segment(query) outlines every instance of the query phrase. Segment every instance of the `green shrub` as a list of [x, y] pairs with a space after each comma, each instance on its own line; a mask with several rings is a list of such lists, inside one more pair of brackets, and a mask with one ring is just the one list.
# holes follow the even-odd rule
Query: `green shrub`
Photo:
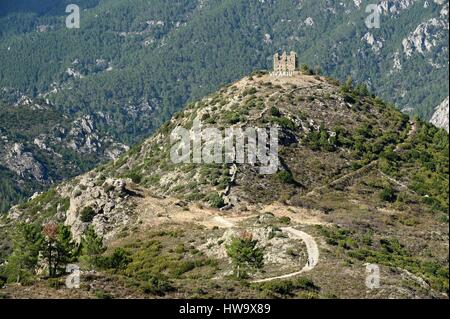
[[379, 195], [380, 199], [387, 202], [395, 202], [397, 198], [395, 190], [390, 186], [385, 186]]
[[180, 261], [174, 264], [171, 270], [171, 272], [173, 275], [173, 276], [177, 278], [186, 273], [196, 268], [196, 262], [192, 260], [188, 260], [190, 261]]
[[217, 193], [213, 193], [208, 196], [208, 201], [211, 207], [214, 208], [221, 208], [225, 206], [225, 203], [222, 197]]
[[163, 296], [167, 293], [175, 290], [173, 286], [171, 284], [164, 276], [160, 275], [156, 276], [157, 275], [153, 275], [141, 286], [145, 294], [150, 294], [159, 296]]
[[186, 252], [185, 245], [183, 243], [179, 243], [176, 248], [175, 251], [176, 253], [180, 254], [184, 254]]
[[380, 240], [380, 242], [381, 246], [386, 253], [391, 254], [395, 254], [401, 256], [407, 255], [406, 254], [403, 247], [399, 242], [397, 239], [387, 239], [385, 238]]
[[252, 95], [256, 93], [257, 93], [257, 89], [254, 87], [250, 87], [252, 88], [247, 89], [243, 92], [243, 96]]
[[295, 123], [291, 121], [291, 120], [285, 117], [273, 117], [271, 121], [279, 125], [283, 128], [294, 130], [295, 128]]
[[294, 284], [297, 289], [310, 290], [318, 290], [318, 288], [311, 279], [304, 277], [300, 277], [295, 280], [294, 279]]
[[279, 109], [274, 106], [272, 106], [270, 110], [270, 114], [275, 117], [280, 117], [281, 115], [280, 111], [279, 110]]
[[303, 293], [305, 297], [309, 291], [311, 296], [317, 297], [319, 289], [310, 279], [303, 277], [298, 278], [290, 280], [277, 280], [261, 284], [255, 286], [258, 290], [262, 291], [264, 295], [269, 296], [282, 296], [280, 297], [293, 296], [296, 292]]
[[353, 104], [357, 101], [356, 100], [353, 96], [349, 94], [345, 94], [344, 97], [344, 101], [347, 103]]
[[263, 285], [261, 288], [262, 291], [267, 293], [271, 295], [276, 294], [278, 294], [284, 296], [290, 295], [294, 291], [295, 287], [292, 282], [293, 281], [273, 281]]
[[113, 185], [109, 184], [108, 184], [104, 186], [104, 190], [107, 194], [108, 193], [113, 190], [114, 190], [115, 187]]
[[249, 273], [254, 271], [263, 267], [263, 262], [264, 254], [262, 249], [257, 247], [258, 242], [255, 240], [253, 240], [251, 234], [248, 234], [238, 238], [233, 238], [230, 244], [226, 248], [227, 254], [231, 259], [233, 264], [235, 276], [239, 279], [247, 278]]
[[281, 171], [277, 173], [278, 180], [279, 179], [282, 183], [289, 184], [294, 184], [295, 182], [295, 181], [291, 172], [289, 171]]
[[130, 258], [130, 254], [127, 251], [122, 248], [116, 248], [111, 256], [101, 256], [97, 258], [96, 259], [96, 266], [100, 268], [107, 269], [112, 269], [116, 271], [122, 270], [126, 268], [131, 262], [133, 260]]
[[93, 208], [89, 206], [87, 206], [81, 211], [80, 216], [81, 221], [85, 223], [91, 223], [94, 218], [96, 214]]
[[301, 64], [300, 66], [300, 70], [303, 74], [308, 75], [312, 75], [314, 74], [312, 70], [311, 70], [307, 64]]
[[111, 295], [106, 292], [102, 290], [99, 290], [95, 291], [95, 297], [98, 299], [103, 299], [107, 300], [109, 299], [113, 299], [113, 297]]
[[370, 95], [370, 93], [366, 85], [364, 84], [358, 84], [354, 90], [354, 92], [361, 96], [361, 97], [365, 97]]
[[313, 131], [309, 132], [306, 136], [306, 143], [313, 151], [324, 150], [322, 151], [332, 152], [336, 150], [336, 146], [340, 146], [340, 140], [339, 134], [337, 137], [335, 136], [332, 137], [323, 127], [318, 131]]
[[140, 184], [142, 180], [142, 175], [139, 173], [135, 171], [133, 172], [132, 172], [126, 177], [128, 177], [134, 182], [132, 183], [139, 184]]
[[224, 114], [224, 118], [225, 122], [232, 125], [235, 124], [239, 123], [241, 120], [241, 115], [235, 112], [228, 112]]
[[288, 217], [286, 216], [281, 217], [279, 219], [279, 223], [283, 224], [288, 225], [291, 223], [291, 219]]

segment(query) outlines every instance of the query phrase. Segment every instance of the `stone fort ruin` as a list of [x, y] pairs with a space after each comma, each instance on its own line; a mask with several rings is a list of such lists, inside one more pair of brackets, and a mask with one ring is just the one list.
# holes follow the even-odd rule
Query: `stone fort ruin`
[[295, 52], [291, 51], [289, 55], [288, 55], [285, 50], [281, 55], [277, 52], [274, 56], [274, 62], [272, 76], [292, 76], [293, 74], [297, 69], [297, 55]]

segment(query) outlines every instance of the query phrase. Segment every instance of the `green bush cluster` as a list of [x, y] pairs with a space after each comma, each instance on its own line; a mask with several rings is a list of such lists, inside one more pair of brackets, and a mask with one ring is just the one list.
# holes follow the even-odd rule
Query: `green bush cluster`
[[405, 269], [423, 278], [435, 289], [448, 293], [449, 285], [449, 271], [448, 264], [444, 264], [433, 261], [427, 261], [419, 257], [412, 256], [397, 238], [381, 238], [375, 243], [372, 232], [367, 232], [363, 234], [357, 234], [346, 229], [336, 227], [329, 227], [319, 226], [318, 228], [322, 236], [325, 237], [327, 244], [341, 247], [346, 255], [350, 258], [364, 262]]
[[213, 193], [208, 196], [208, 201], [209, 203], [212, 208], [221, 208], [225, 206], [225, 203], [222, 197], [217, 193]]
[[335, 136], [331, 137], [327, 130], [322, 128], [318, 131], [314, 131], [316, 130], [311, 131], [306, 135], [305, 139], [306, 143], [312, 150], [317, 151], [321, 150], [324, 151], [331, 152], [335, 151], [340, 144], [338, 138]]
[[88, 207], [83, 208], [80, 213], [80, 217], [81, 221], [85, 223], [89, 223], [92, 222], [96, 214], [95, 210], [90, 206], [86, 206]]
[[289, 280], [275, 280], [270, 282], [259, 284], [253, 285], [254, 289], [256, 289], [261, 292], [263, 296], [272, 298], [275, 297], [282, 298], [288, 297], [292, 297], [297, 295], [301, 292], [310, 292], [314, 294], [314, 298], [318, 298], [318, 293], [320, 290], [314, 283], [311, 279], [304, 277], [300, 277], [295, 279]]
[[295, 184], [295, 180], [293, 176], [292, 172], [285, 170], [277, 172], [277, 176], [280, 181], [285, 184]]
[[396, 191], [395, 190], [392, 186], [388, 185], [386, 185], [382, 190], [379, 195], [381, 200], [383, 201], [390, 202], [395, 202], [397, 199]]

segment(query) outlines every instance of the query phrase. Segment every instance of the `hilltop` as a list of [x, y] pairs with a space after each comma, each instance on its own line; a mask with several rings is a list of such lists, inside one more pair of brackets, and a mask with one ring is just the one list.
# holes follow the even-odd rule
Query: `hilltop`
[[[11, 284], [3, 293], [11, 297], [48, 295], [81, 297], [110, 296], [216, 297], [381, 298], [447, 297], [448, 289], [448, 134], [420, 120], [412, 120], [370, 93], [364, 85], [353, 86], [351, 82], [344, 83], [303, 70], [292, 77], [272, 77], [265, 72], [256, 72], [186, 107], [176, 114], [148, 139], [132, 148], [118, 159], [34, 197], [24, 204], [13, 208], [2, 220], [2, 255], [4, 259], [10, 251], [10, 241], [14, 228], [20, 221], [41, 224], [53, 221], [68, 225], [76, 239], [80, 239], [91, 224], [109, 247], [104, 256], [110, 256], [121, 247], [128, 259], [120, 268], [107, 267], [85, 270], [82, 277], [83, 289], [72, 292], [63, 288], [55, 290], [38, 281], [26, 292]], [[279, 128], [278, 169], [272, 174], [261, 174], [258, 165], [242, 164], [174, 164], [171, 160], [171, 133], [177, 128], [191, 129], [196, 119], [200, 119], [204, 128]], [[250, 282], [282, 277], [273, 281], [243, 284], [230, 278], [232, 268], [225, 248], [231, 238], [244, 232], [250, 233], [264, 251], [264, 267], [250, 278]], [[370, 290], [365, 286], [366, 263], [380, 265], [382, 288]]]

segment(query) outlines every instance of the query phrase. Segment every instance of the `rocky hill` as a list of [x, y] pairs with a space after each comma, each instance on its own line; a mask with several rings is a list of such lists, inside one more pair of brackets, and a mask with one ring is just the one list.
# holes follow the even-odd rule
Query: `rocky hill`
[[[330, 298], [448, 298], [448, 134], [420, 120], [412, 121], [392, 106], [369, 94], [365, 86], [353, 86], [351, 82], [342, 83], [304, 70], [291, 77], [273, 77], [264, 72], [257, 72], [187, 106], [144, 142], [134, 147], [119, 158], [90, 172], [63, 183], [19, 206], [14, 207], [0, 222], [2, 229], [2, 259], [11, 252], [11, 237], [21, 220], [39, 225], [54, 222], [68, 225], [78, 242], [91, 226], [103, 237], [108, 248], [104, 256], [120, 261], [119, 266], [110, 263], [95, 267], [83, 266], [82, 289], [51, 288], [41, 280], [25, 291], [11, 282], [1, 293], [10, 297], [48, 296], [89, 297], [237, 297]], [[195, 130], [199, 120], [202, 125], [203, 152], [209, 147], [215, 129], [277, 128], [279, 144], [274, 174], [261, 174], [261, 164], [234, 160], [226, 164], [174, 163], [172, 133], [178, 129]], [[232, 269], [226, 248], [234, 238], [250, 234], [264, 253], [264, 265], [247, 279], [248, 285], [231, 279]], [[381, 286], [373, 290], [366, 287], [366, 264], [375, 264], [380, 268]]]

